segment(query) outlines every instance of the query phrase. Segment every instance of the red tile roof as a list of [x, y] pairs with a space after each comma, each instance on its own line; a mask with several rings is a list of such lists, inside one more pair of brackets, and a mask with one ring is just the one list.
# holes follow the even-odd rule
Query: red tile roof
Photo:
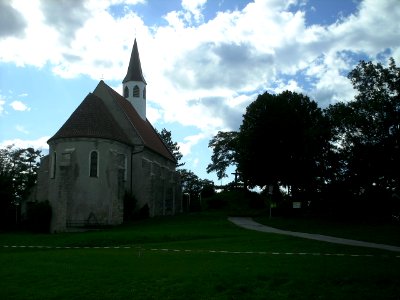
[[[118, 141], [132, 146], [132, 139], [129, 140], [128, 133], [124, 132], [122, 128], [119, 124], [119, 121], [114, 118], [101, 98], [89, 92], [88, 95], [54, 136], [49, 139], [48, 142], [61, 138], [74, 138], [85, 137], [100, 138]], [[124, 98], [101, 80], [99, 84], [104, 86], [114, 101], [115, 105], [121, 108], [128, 120], [143, 142], [144, 146], [172, 161], [176, 163], [176, 160], [148, 120], [143, 120], [128, 100]]]
[[69, 138], [73, 137], [75, 138], [84, 137], [101, 138], [113, 140], [128, 144], [130, 143], [128, 138], [111, 114], [102, 100], [90, 92], [86, 97], [57, 132], [54, 136], [49, 139], [48, 142], [61, 138]]
[[100, 84], [104, 84], [110, 94], [113, 98], [123, 110], [125, 114], [134, 128], [141, 138], [145, 146], [160, 154], [166, 158], [175, 162], [175, 158], [174, 157], [169, 150], [148, 120], [143, 120], [128, 100], [127, 100], [102, 81], [100, 81]]

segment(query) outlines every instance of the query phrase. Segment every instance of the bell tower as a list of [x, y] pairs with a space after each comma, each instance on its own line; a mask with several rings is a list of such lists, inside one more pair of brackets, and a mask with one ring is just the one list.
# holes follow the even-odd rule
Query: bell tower
[[146, 86], [147, 84], [145, 80], [142, 72], [138, 49], [136, 38], [135, 37], [127, 73], [123, 81], [123, 96], [131, 103], [142, 119], [146, 120]]

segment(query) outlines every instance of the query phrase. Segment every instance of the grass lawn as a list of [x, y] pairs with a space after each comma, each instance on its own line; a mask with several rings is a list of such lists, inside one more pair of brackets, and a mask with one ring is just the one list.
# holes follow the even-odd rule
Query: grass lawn
[[[400, 254], [381, 250], [338, 245], [280, 235], [255, 232], [239, 228], [229, 222], [223, 214], [200, 213], [196, 214], [151, 219], [133, 223], [106, 230], [80, 233], [68, 233], [51, 235], [20, 233], [0, 233], [0, 299], [400, 299]], [[12, 248], [3, 246], [45, 246], [49, 248]]]

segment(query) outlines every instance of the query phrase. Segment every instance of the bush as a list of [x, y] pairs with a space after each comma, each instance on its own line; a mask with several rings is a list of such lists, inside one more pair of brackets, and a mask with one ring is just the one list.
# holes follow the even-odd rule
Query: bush
[[148, 218], [150, 214], [149, 212], [150, 212], [148, 204], [145, 204], [143, 207], [139, 208], [137, 206], [137, 202], [136, 198], [128, 193], [125, 193], [123, 201], [124, 201], [124, 205], [123, 218], [124, 222]]
[[27, 229], [35, 232], [48, 233], [50, 232], [50, 225], [52, 214], [52, 210], [50, 204], [48, 200], [40, 202], [33, 202], [29, 203], [27, 211], [27, 216], [26, 223]]
[[232, 215], [255, 215], [264, 213], [266, 207], [264, 199], [261, 195], [255, 192], [247, 191], [240, 189], [233, 189], [235, 190], [225, 191], [217, 194], [211, 197], [206, 199], [206, 208], [209, 209], [226, 210]]

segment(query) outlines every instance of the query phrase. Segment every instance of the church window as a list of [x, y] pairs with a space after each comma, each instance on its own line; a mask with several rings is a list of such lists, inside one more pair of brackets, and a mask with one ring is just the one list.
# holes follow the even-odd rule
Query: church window
[[136, 84], [133, 89], [133, 97], [140, 97], [140, 90], [138, 86]]
[[143, 91], [143, 98], [146, 99], [146, 86]]
[[98, 177], [98, 152], [96, 151], [91, 151], [90, 156], [90, 166], [89, 164], [90, 169], [89, 173], [90, 177]]
[[51, 171], [50, 169], [51, 178], [55, 178], [56, 174], [56, 158], [57, 160], [56, 152], [53, 152], [51, 163]]
[[129, 97], [129, 88], [126, 86], [125, 85], [124, 92], [124, 97], [127, 98]]

